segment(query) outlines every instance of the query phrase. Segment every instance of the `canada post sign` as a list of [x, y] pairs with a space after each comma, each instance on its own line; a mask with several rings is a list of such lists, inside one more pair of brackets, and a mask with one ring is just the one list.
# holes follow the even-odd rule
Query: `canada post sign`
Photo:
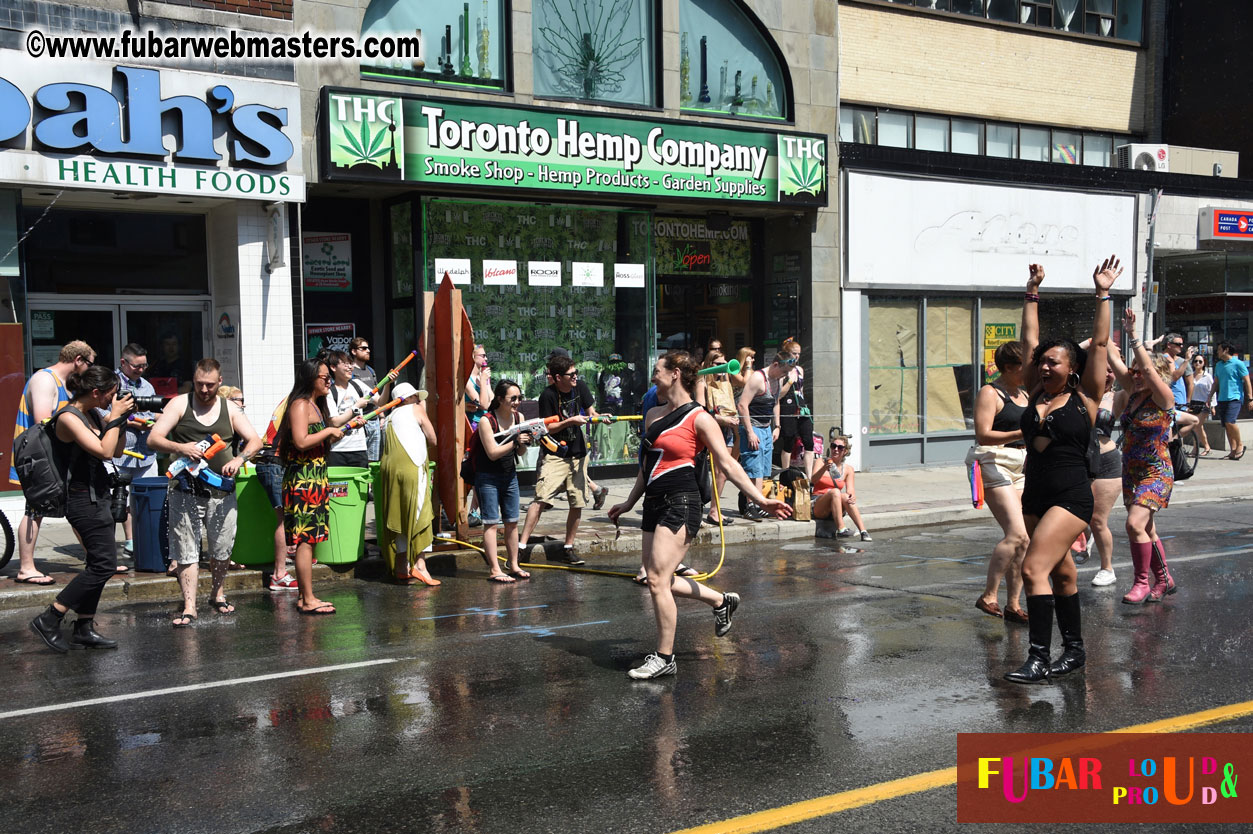
[[300, 132], [299, 89], [294, 85], [201, 73], [80, 61], [74, 63], [38, 61], [7, 53], [0, 61], [0, 182], [79, 188], [278, 201], [304, 201], [305, 189], [300, 157], [291, 138]]
[[551, 192], [570, 192], [709, 200], [736, 200], [800, 206], [827, 205], [827, 139], [821, 135], [771, 132], [699, 123], [608, 116], [535, 108], [507, 107], [404, 96], [372, 95], [353, 90], [324, 89], [319, 125], [324, 178], [330, 180], [427, 183]]

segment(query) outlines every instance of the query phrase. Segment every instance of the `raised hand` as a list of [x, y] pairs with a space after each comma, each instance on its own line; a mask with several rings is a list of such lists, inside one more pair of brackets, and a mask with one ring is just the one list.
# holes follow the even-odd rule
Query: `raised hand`
[[1123, 271], [1119, 260], [1116, 256], [1112, 255], [1094, 270], [1093, 279], [1097, 289], [1106, 294]]
[[1045, 273], [1043, 265], [1039, 264], [1029, 264], [1029, 279], [1027, 284], [1028, 292], [1035, 292], [1044, 281]]
[[1123, 328], [1125, 332], [1134, 335], [1136, 322], [1136, 313], [1131, 307], [1125, 307], [1123, 314]]

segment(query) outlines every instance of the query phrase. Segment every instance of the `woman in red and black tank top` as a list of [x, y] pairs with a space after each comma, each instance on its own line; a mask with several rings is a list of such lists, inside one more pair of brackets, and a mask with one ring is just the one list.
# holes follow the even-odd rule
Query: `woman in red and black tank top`
[[616, 523], [643, 495], [643, 562], [653, 600], [658, 631], [657, 651], [647, 656], [642, 666], [627, 671], [632, 679], [648, 679], [676, 673], [673, 651], [677, 617], [674, 595], [699, 600], [714, 608], [716, 637], [727, 633], [740, 598], [734, 593], [720, 593], [690, 578], [675, 577], [675, 571], [700, 526], [702, 502], [696, 475], [698, 455], [707, 450], [732, 482], [762, 507], [778, 517], [787, 517], [791, 508], [783, 502], [765, 499], [728, 452], [717, 421], [692, 400], [696, 385], [697, 363], [684, 351], [671, 351], [656, 362], [652, 380], [664, 405], [651, 409], [645, 417], [645, 435], [641, 451], [641, 468], [627, 501], [610, 508], [608, 517]]

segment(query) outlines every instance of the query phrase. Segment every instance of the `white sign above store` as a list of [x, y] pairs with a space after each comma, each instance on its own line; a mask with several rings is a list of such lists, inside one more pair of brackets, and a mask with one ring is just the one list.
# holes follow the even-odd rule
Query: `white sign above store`
[[0, 151], [0, 182], [114, 191], [280, 201], [303, 201], [306, 194], [298, 139], [301, 127], [299, 88], [294, 84], [164, 68], [137, 67], [79, 60], [68, 62], [34, 60], [12, 51], [0, 58], [0, 141], [10, 142], [10, 148]]
[[1120, 256], [1126, 269], [1113, 288], [1114, 292], [1133, 292], [1135, 271], [1135, 197], [918, 179], [849, 172], [847, 194], [846, 286], [913, 289], [1020, 290], [1026, 283], [1029, 263], [1040, 263], [1047, 269], [1044, 290], [1092, 290], [1092, 269], [1111, 253]]

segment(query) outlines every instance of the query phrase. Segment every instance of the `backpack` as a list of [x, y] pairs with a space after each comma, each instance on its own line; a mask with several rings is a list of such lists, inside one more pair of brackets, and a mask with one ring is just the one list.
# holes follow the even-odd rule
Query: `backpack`
[[54, 437], [57, 421], [62, 412], [57, 412], [50, 419], [30, 427], [13, 441], [13, 467], [17, 471], [29, 514], [33, 516], [59, 518], [65, 516], [68, 474], [72, 460], [66, 462], [58, 451]]
[[1174, 472], [1174, 482], [1177, 483], [1189, 479], [1195, 473], [1195, 465], [1190, 456], [1184, 453], [1182, 440], [1176, 435], [1168, 444], [1171, 462]]
[[[703, 448], [693, 457], [694, 473], [702, 503], [707, 505], [713, 501], [713, 493], [711, 471], [711, 459], [707, 448]], [[671, 421], [676, 424], [682, 421], [692, 411], [701, 407], [692, 401], [687, 407], [678, 409], [661, 419]], [[648, 435], [648, 430], [644, 430], [638, 454], [638, 460], [641, 467], [644, 465], [647, 452], [651, 448], [652, 442]]]
[[[475, 478], [477, 453], [481, 446], [480, 435], [476, 429], [466, 447], [466, 451], [462, 461], [459, 474], [464, 483], [472, 484]], [[486, 414], [494, 431], [498, 431], [499, 427], [494, 415], [490, 413]]]

